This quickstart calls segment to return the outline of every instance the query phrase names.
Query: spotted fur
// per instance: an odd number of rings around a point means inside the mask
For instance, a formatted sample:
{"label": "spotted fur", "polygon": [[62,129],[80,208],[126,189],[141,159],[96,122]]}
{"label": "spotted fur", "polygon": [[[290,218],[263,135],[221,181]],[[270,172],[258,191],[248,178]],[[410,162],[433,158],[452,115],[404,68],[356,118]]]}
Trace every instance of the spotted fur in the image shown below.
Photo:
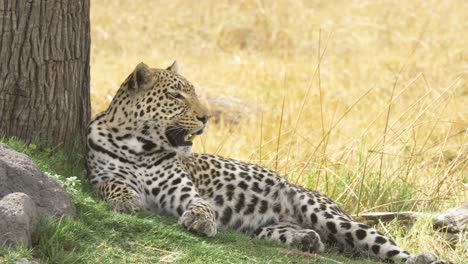
{"label": "spotted fur", "polygon": [[385,261],[426,264],[449,263],[438,259],[431,253],[413,255],[400,247],[392,240],[373,228],[355,221],[334,202],[324,194],[289,183],[275,172],[261,166],[207,154],[192,154],[192,138],[204,131],[209,116],[207,110],[199,101],[192,84],[178,74],[176,62],[167,69],[152,69],[141,62],[123,83],[106,111],[97,115],[88,127],[88,155],[89,179],[99,193],[115,211],[132,212],[143,210],[172,215],[178,218],[181,225],[194,232],[208,236],[216,235],[218,228],[233,228],[253,235],[258,238],[282,242],[303,251],[320,252],[327,246],[333,246],[348,254],[369,256]]}

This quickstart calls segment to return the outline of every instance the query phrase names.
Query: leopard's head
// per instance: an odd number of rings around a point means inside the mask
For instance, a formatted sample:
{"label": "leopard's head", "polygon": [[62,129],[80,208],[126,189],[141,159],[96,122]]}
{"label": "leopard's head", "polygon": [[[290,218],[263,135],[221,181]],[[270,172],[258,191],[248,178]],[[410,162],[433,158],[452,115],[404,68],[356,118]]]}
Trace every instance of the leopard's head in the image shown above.
{"label": "leopard's head", "polygon": [[172,149],[185,156],[190,155],[194,137],[204,132],[209,116],[207,108],[200,103],[193,85],[177,72],[178,64],[174,62],[168,69],[159,69],[151,68],[143,63],[138,64],[134,70],[123,83],[108,109],[108,113],[115,111],[113,118],[117,123],[121,122],[130,129],[152,139],[163,147]]}

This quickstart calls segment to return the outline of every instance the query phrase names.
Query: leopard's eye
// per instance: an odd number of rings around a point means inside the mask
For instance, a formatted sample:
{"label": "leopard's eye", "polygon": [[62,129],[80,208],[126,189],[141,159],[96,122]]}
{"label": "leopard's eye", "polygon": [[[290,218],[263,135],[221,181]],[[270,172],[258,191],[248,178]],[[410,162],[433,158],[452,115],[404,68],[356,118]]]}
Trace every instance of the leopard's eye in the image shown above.
{"label": "leopard's eye", "polygon": [[173,96],[173,98],[181,100],[185,98],[181,93],[174,91],[175,92],[171,92],[169,93],[172,98]]}

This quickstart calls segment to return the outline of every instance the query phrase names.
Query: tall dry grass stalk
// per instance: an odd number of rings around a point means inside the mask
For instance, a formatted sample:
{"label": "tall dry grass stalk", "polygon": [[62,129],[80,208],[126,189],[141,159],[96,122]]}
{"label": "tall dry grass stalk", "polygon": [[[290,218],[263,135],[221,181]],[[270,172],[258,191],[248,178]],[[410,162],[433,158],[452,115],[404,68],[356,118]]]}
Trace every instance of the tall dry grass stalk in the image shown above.
{"label": "tall dry grass stalk", "polygon": [[[183,74],[196,85],[199,94],[207,96],[234,96],[245,101],[245,108],[253,109],[237,125],[222,121],[211,125],[207,133],[196,140],[197,150],[255,162],[277,170],[293,182],[327,193],[351,212],[357,213],[375,210],[441,210],[467,201],[468,88],[467,84],[468,60],[466,48],[468,44],[468,2],[463,0],[373,1],[305,1],[251,1],[213,0],[185,1],[101,0],[92,2],[92,100],[94,113],[104,110],[125,77],[141,60],[154,67],[168,66],[175,58],[183,67]],[[430,243],[433,250],[452,259],[454,255],[465,261],[468,244],[462,240],[455,249],[446,248],[442,239]],[[418,237],[398,238],[399,231],[389,228],[400,242],[418,251],[423,243],[416,243]]]}

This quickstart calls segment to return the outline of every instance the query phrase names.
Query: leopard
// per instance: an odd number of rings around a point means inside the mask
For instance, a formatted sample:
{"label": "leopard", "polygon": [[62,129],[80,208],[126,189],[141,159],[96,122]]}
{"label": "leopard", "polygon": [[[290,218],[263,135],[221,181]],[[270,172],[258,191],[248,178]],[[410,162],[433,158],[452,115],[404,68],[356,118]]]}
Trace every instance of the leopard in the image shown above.
{"label": "leopard", "polygon": [[192,83],[179,73],[178,65],[176,61],[168,68],[152,68],[144,63],[138,64],[121,85],[106,110],[96,115],[88,125],[87,136],[87,157],[88,179],[94,189],[112,210],[125,213],[148,212],[177,217],[179,224],[191,232],[208,237],[216,236],[218,230],[233,229],[250,235],[255,239],[262,239],[283,243],[295,250],[318,254],[329,248],[354,257],[367,257],[386,262],[414,264],[435,264],[452,263],[446,260],[439,260],[431,251],[413,255],[398,245],[389,237],[370,226],[355,220],[335,202],[324,194],[289,182],[273,170],[251,163],[209,154],[192,153],[194,138],[205,132],[210,115],[208,108],[201,102]]}

